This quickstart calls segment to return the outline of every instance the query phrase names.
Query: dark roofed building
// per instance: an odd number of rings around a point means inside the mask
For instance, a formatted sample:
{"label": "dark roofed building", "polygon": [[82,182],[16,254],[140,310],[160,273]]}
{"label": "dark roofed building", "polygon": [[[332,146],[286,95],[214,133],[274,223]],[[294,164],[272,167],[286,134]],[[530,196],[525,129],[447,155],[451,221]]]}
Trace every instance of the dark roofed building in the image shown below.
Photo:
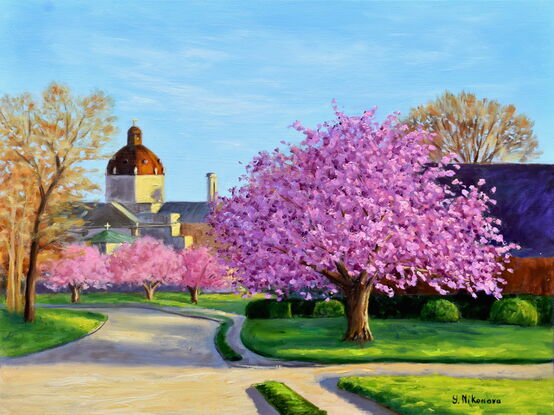
{"label": "dark roofed building", "polygon": [[494,186],[497,190],[491,197],[497,201],[496,205],[491,205],[490,214],[502,221],[500,228],[505,240],[516,243],[521,246],[521,250],[513,252],[514,256],[521,257],[554,257],[554,165],[540,164],[517,164],[461,164],[460,169],[456,171],[456,177],[466,185],[476,185],[480,178],[485,179],[484,189],[488,194]]}

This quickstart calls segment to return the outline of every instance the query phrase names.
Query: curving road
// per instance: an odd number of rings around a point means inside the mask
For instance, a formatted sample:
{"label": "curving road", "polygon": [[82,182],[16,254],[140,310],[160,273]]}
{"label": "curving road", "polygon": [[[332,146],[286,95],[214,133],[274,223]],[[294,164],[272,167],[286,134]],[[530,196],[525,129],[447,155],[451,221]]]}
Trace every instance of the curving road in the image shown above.
{"label": "curving road", "polygon": [[89,310],[109,315],[109,319],[100,330],[78,341],[40,353],[10,359],[4,364],[11,365],[38,365],[67,364],[73,362],[82,364],[134,366],[209,367],[228,367],[216,350],[214,343],[214,331],[218,327],[218,323],[204,319],[188,318],[146,309],[135,308],[111,309],[94,308]]}
{"label": "curving road", "polygon": [[[351,375],[402,374],[426,374],[430,373],[474,377],[488,376],[522,378],[552,377],[550,365],[433,365],[400,363],[298,367],[228,367],[216,351],[213,341],[218,322],[138,308],[93,308],[110,316],[102,329],[78,341],[53,349],[23,357],[4,359],[0,368],[0,414],[21,415],[61,415],[78,413],[88,415],[151,414],[155,415],[176,414],[210,415],[277,414],[250,386],[255,383],[267,380],[282,381],[331,415],[387,414],[391,412],[366,400],[339,390],[335,386],[339,377]],[[260,363],[269,363],[258,356]]]}

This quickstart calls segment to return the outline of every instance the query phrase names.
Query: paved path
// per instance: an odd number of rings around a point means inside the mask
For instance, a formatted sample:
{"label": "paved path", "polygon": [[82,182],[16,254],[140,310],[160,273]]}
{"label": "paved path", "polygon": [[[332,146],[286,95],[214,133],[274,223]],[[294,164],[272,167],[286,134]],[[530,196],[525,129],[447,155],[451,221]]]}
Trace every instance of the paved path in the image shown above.
{"label": "paved path", "polygon": [[229,367],[218,355],[213,344],[213,338],[217,322],[191,318],[144,309],[118,308],[103,309],[93,308],[109,315],[109,319],[102,329],[76,342],[29,356],[4,360],[0,372],[0,414],[28,415],[97,414],[183,414],[206,415],[276,413],[250,386],[255,383],[267,380],[283,381],[329,414],[389,414],[392,413],[363,399],[336,389],[336,381],[340,376],[387,374],[421,374],[438,373],[474,377],[496,376],[518,378],[552,377],[551,365],[452,365],[406,364],[402,363],[297,367],[275,367],[275,361],[252,354],[265,367]]}

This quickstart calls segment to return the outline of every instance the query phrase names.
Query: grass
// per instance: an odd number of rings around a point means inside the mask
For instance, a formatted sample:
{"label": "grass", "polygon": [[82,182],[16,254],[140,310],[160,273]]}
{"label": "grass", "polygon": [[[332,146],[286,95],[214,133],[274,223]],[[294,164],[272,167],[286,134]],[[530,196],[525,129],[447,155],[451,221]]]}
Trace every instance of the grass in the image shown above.
{"label": "grass", "polygon": [[[241,295],[231,294],[200,294],[198,298],[198,304],[193,304],[190,300],[190,294],[182,292],[155,292],[155,298],[151,301],[146,300],[143,293],[88,293],[82,294],[80,304],[111,304],[134,303],[141,303],[165,306],[188,307],[193,307],[214,309],[244,315],[247,303],[254,299],[263,298],[263,295],[258,295],[251,298],[242,298]],[[39,304],[71,304],[70,299],[71,297],[69,293],[57,293],[53,294],[38,294],[36,302]]]}
{"label": "grass", "polygon": [[25,323],[21,315],[8,313],[6,309],[0,309],[0,356],[19,356],[39,351],[63,344],[81,337],[93,330],[106,320],[106,316],[99,313],[75,310],[51,309],[36,308],[36,319],[34,323]]}
{"label": "grass", "polygon": [[217,349],[222,356],[225,360],[234,361],[238,361],[242,360],[242,356],[233,349],[231,347],[226,340],[226,336],[228,331],[234,323],[231,318],[223,317],[217,317],[223,320],[222,321],[218,328],[215,338],[215,342]]}
{"label": "grass", "polygon": [[284,384],[280,382],[271,381],[267,381],[259,384],[253,385],[276,410],[282,415],[324,415],[328,413],[320,409]]}
{"label": "grass", "polygon": [[242,341],[248,348],[262,355],[281,359],[329,363],[392,362],[493,363],[537,363],[552,361],[552,327],[524,327],[493,324],[477,320],[468,320],[451,323],[428,322],[412,319],[401,319],[371,320],[370,325],[375,338],[373,342],[360,345],[340,341],[347,326],[344,318],[295,318],[273,320],[259,319],[246,321],[241,334]]}
{"label": "grass", "polygon": [[[549,415],[554,413],[554,404],[552,398],[552,391],[554,387],[554,379],[526,380],[486,379],[457,378],[442,376],[372,376],[370,377],[346,377],[339,380],[338,387],[374,400],[404,415],[439,414],[443,415],[460,414],[480,415],[485,414],[522,414]],[[480,402],[472,402],[472,397]]]}

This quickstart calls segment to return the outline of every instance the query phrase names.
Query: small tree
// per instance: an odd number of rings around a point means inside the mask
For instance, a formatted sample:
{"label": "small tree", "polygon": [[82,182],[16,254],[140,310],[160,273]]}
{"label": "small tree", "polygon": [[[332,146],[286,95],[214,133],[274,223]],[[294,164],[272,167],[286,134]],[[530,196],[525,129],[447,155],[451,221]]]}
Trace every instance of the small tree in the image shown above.
{"label": "small tree", "polygon": [[436,148],[431,154],[431,158],[435,161],[439,161],[445,155],[456,153],[455,161],[466,163],[489,163],[499,161],[519,161],[524,162],[539,156],[537,139],[533,132],[533,122],[523,114],[516,115],[516,108],[513,104],[503,106],[495,100],[482,99],[478,100],[474,94],[462,92],[457,96],[447,91],[436,100],[412,109],[406,121],[413,128],[419,128],[435,134],[431,141]]}
{"label": "small tree", "polygon": [[198,305],[198,296],[199,288],[222,288],[230,286],[230,281],[225,266],[215,257],[210,252],[208,248],[204,247],[200,247],[195,249],[185,249],[178,252],[179,266],[175,276],[175,283],[189,291],[193,303]]}
{"label": "small tree", "polygon": [[115,131],[114,124],[115,118],[111,115],[112,101],[102,92],[96,92],[84,97],[74,97],[67,87],[53,83],[43,92],[41,101],[37,101],[29,94],[12,97],[6,95],[0,99],[0,150],[4,153],[3,158],[23,164],[30,173],[26,177],[33,189],[29,194],[32,200],[26,201],[33,209],[29,219],[28,268],[25,287],[24,319],[28,322],[34,321],[37,271],[39,252],[67,237],[68,229],[83,221],[68,214],[71,204],[82,201],[86,193],[99,188],[86,177],[87,170],[83,166],[83,162],[101,158],[100,150]]}
{"label": "small tree", "polygon": [[218,241],[224,248],[221,253],[236,271],[241,283],[253,292],[268,291],[283,295],[290,291],[339,290],[346,298],[347,329],[344,341],[369,341],[373,338],[368,325],[368,300],[373,289],[393,295],[396,289],[403,289],[421,282],[428,284],[442,294],[455,290],[468,290],[473,296],[478,289],[499,297],[501,279],[496,276],[505,268],[498,258],[507,258],[507,252],[515,246],[505,246],[493,219],[485,217],[489,204],[494,202],[476,187],[464,188],[457,197],[448,184],[440,185],[439,179],[446,180],[455,173],[444,166],[455,156],[444,157],[437,166],[428,165],[430,146],[424,144],[429,136],[424,131],[407,132],[408,126],[400,124],[395,116],[390,116],[380,125],[373,120],[374,111],[365,112],[362,117],[347,117],[336,109],[337,121],[325,124],[316,130],[306,129],[297,121],[293,126],[307,137],[298,145],[288,145],[286,152],[261,153],[248,165],[243,187],[231,189],[231,196],[213,203],[210,219]]}
{"label": "small tree", "polygon": [[114,252],[109,258],[109,268],[116,283],[142,286],[145,292],[146,299],[151,300],[154,298],[155,290],[164,283],[171,282],[174,278],[178,263],[178,258],[174,249],[166,245],[161,241],[148,237],[144,237],[137,240],[133,244],[126,243],[119,247]]}
{"label": "small tree", "polygon": [[66,246],[61,253],[61,258],[57,260],[50,260],[46,262],[41,266],[43,275],[46,277],[45,285],[52,290],[58,291],[67,287],[71,293],[71,303],[80,302],[81,290],[91,287],[96,288],[105,288],[110,285],[111,279],[111,274],[108,270],[105,258],[95,247],[79,245],[75,244]]}

